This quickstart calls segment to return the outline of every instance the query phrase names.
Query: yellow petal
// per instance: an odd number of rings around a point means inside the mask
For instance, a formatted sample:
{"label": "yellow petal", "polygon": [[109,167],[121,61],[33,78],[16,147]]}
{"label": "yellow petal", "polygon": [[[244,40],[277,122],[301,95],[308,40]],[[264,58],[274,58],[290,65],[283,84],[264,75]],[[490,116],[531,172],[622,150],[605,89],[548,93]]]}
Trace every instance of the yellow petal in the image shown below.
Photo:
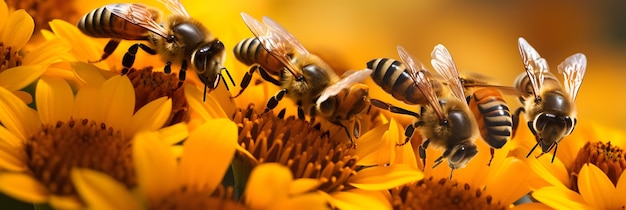
{"label": "yellow petal", "polygon": [[307,178],[300,178],[293,181],[290,186],[289,193],[290,196],[301,194],[313,191],[315,189],[320,185],[320,181],[319,179]]}
{"label": "yellow petal", "polygon": [[4,20],[2,21],[0,21],[0,31],[2,31],[4,27],[5,26],[7,21],[6,21],[9,14],[8,13],[8,9],[7,5],[5,1],[1,1],[3,2],[0,2],[0,19]]}
{"label": "yellow petal", "polygon": [[517,205],[510,210],[550,210],[554,209],[542,203],[534,202],[528,202],[530,203],[526,203],[518,205]]}
{"label": "yellow petal", "polygon": [[29,65],[25,66],[19,66],[12,68],[6,70],[0,73],[0,86],[12,91],[19,90],[25,87],[33,82],[43,74],[46,70],[46,66],[42,65]]}
{"label": "yellow petal", "polygon": [[54,124],[60,121],[66,121],[71,118],[71,116],[74,110],[74,97],[70,86],[65,80],[51,77],[44,77],[39,80],[36,89],[36,94],[37,108],[42,124]]}
{"label": "yellow petal", "polygon": [[22,100],[15,96],[10,92],[5,89],[0,87],[0,120],[5,128],[15,135],[20,139],[25,140],[27,139],[41,128],[41,124],[38,116],[36,111],[28,107],[24,104]]}
{"label": "yellow petal", "polygon": [[73,62],[72,61],[71,66],[75,73],[79,80],[80,79],[83,83],[96,87],[100,87],[106,80],[103,76],[99,71],[103,71],[102,70],[93,65],[82,62]]}
{"label": "yellow petal", "polygon": [[335,192],[331,194],[332,198],[332,204],[339,209],[349,210],[352,209],[356,210],[363,209],[391,209],[391,205],[385,195],[380,191],[371,191],[356,189],[351,190]]}
{"label": "yellow petal", "polygon": [[234,154],[237,143],[237,127],[231,120],[221,118],[209,121],[199,126],[191,132],[189,137],[184,144],[184,150],[181,159],[181,167],[180,169],[182,185],[190,187],[197,187],[202,190],[207,188],[211,191],[217,187],[221,182],[226,171],[229,167]]}
{"label": "yellow petal", "polygon": [[180,142],[189,136],[188,129],[187,131],[187,126],[183,123],[177,123],[177,124],[162,128],[158,130],[159,135],[160,135],[159,139],[160,139],[164,142],[169,145],[173,145]]}
{"label": "yellow petal", "polygon": [[172,100],[165,96],[152,101],[145,105],[136,112],[133,116],[131,122],[132,122],[127,128],[125,134],[129,137],[138,132],[142,131],[146,131],[157,130],[162,127],[169,118],[171,114],[172,104]]}
{"label": "yellow petal", "polygon": [[597,209],[610,209],[612,205],[613,201],[611,201],[612,195],[615,195],[615,189],[612,183],[608,177],[596,166],[592,164],[584,164],[580,171],[578,179],[578,187],[580,194],[587,203],[591,206]]}
{"label": "yellow petal", "polygon": [[67,54],[71,49],[71,44],[66,40],[61,38],[57,38],[52,40],[47,41],[38,46],[31,52],[24,57],[23,61],[23,65],[48,65],[59,60],[63,54]]}
{"label": "yellow petal", "polygon": [[[79,60],[85,62],[99,60],[103,52],[104,47],[100,47],[95,44],[92,40],[92,38],[88,37],[78,30],[76,26],[59,19],[56,19],[49,22],[50,27],[54,33],[58,36],[66,39],[71,41],[73,53],[76,55]],[[105,65],[103,62],[102,64],[96,64],[97,66],[102,68],[101,65]]]}
{"label": "yellow petal", "polygon": [[11,46],[15,50],[21,49],[27,43],[31,36],[34,30],[34,22],[31,16],[27,12],[22,9],[16,11],[9,15],[8,19],[4,20],[6,24],[4,28],[0,37],[5,46]]}
{"label": "yellow petal", "polygon": [[98,90],[99,89],[87,86],[83,86],[78,92],[75,97],[75,106],[76,108],[74,112],[73,116],[80,119],[91,119],[97,121],[102,122],[102,116],[98,113],[97,108],[97,98]]}
{"label": "yellow petal", "polygon": [[184,88],[185,96],[189,104],[190,109],[192,113],[198,116],[205,121],[216,118],[228,118],[228,117],[217,100],[209,94],[207,94],[206,101],[202,102],[203,98],[202,96],[203,92],[196,87],[190,84],[185,84]]}
{"label": "yellow petal", "polygon": [[47,201],[49,193],[48,191],[39,181],[32,177],[23,173],[9,173],[5,172],[0,174],[0,192],[1,192],[9,196],[22,201],[32,203],[43,203]]}
{"label": "yellow petal", "polygon": [[398,131],[396,121],[392,119],[389,124],[389,129],[386,131],[381,140],[381,144],[379,147],[378,152],[377,165],[382,166],[386,164],[394,164],[396,158],[395,155],[396,155],[395,151],[397,146],[396,145],[398,141],[400,135]]}
{"label": "yellow petal", "polygon": [[[531,175],[531,172],[528,166],[522,161],[513,157],[505,158],[504,162],[497,167],[493,164],[490,174],[485,178],[486,182],[486,188],[487,194],[497,196],[499,201],[505,204],[513,203],[531,190],[528,185],[527,182]],[[511,179],[511,177],[516,177],[515,179]]]}
{"label": "yellow petal", "polygon": [[[98,108],[96,113],[100,115],[97,119],[103,119],[103,122],[115,128],[125,129],[129,122],[133,114],[135,105],[135,93],[132,84],[127,76],[119,76],[119,75],[111,78],[102,85],[98,94],[96,107]],[[125,132],[124,136],[128,136]]]}
{"label": "yellow petal", "polygon": [[568,189],[562,186],[549,186],[540,189],[532,193],[532,196],[539,201],[553,208],[558,209],[591,209],[591,207],[587,206],[585,202],[581,196],[575,192]]}
{"label": "yellow petal", "polygon": [[23,172],[28,170],[26,163],[27,159],[26,155],[24,151],[23,144],[18,143],[22,141],[20,140],[3,127],[0,126],[0,172],[5,170],[15,172]]}
{"label": "yellow petal", "polygon": [[288,209],[311,210],[321,210],[328,209],[328,203],[327,199],[323,196],[317,193],[309,193],[305,195],[296,196],[282,202],[273,203],[272,206],[266,209]]}
{"label": "yellow petal", "polygon": [[290,170],[285,166],[275,163],[265,163],[254,168],[248,180],[244,194],[246,204],[253,209],[266,209],[274,203],[282,200],[287,199],[289,186],[293,178]]}
{"label": "yellow petal", "polygon": [[84,207],[80,200],[78,200],[78,198],[74,196],[64,196],[51,195],[48,199],[48,204],[54,209],[81,209]]}
{"label": "yellow petal", "polygon": [[350,184],[360,189],[371,190],[386,190],[408,183],[417,181],[422,179],[424,175],[421,171],[417,170],[410,166],[403,164],[396,164],[389,166],[379,166],[367,168],[360,171],[350,179]]}
{"label": "yellow petal", "polygon": [[90,209],[99,209],[103,210],[110,209],[142,209],[141,205],[131,192],[122,184],[109,176],[103,173],[87,169],[74,168],[71,172],[72,181],[76,189],[80,196],[85,202]]}
{"label": "yellow petal", "polygon": [[355,155],[360,157],[360,158],[357,164],[362,165],[369,166],[378,164],[378,148],[381,144],[381,139],[384,134],[389,130],[389,124],[384,124],[376,127],[367,132],[362,136],[358,140],[358,146],[356,149],[356,153]]}
{"label": "yellow petal", "polygon": [[12,91],[12,93],[26,104],[31,104],[33,102],[33,98],[31,94],[25,91],[17,90],[19,91]]}
{"label": "yellow petal", "polygon": [[177,165],[176,160],[171,153],[170,146],[159,140],[159,135],[155,132],[143,132],[136,135],[133,141],[133,158],[136,171],[139,188],[143,195],[145,195],[149,203],[153,203],[168,196],[172,191],[177,189],[178,181],[176,174]]}
{"label": "yellow petal", "polygon": [[551,156],[547,155],[543,155],[542,157],[538,158],[530,157],[526,159],[526,161],[533,172],[539,177],[540,177],[552,185],[569,186],[569,175],[566,168],[558,158],[552,163],[550,162]]}

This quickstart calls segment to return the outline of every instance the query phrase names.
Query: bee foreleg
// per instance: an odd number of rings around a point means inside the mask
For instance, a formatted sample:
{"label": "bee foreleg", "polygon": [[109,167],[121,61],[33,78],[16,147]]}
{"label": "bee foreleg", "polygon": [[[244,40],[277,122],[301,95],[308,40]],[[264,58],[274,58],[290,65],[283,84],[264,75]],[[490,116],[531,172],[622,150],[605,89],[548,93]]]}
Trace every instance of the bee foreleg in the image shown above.
{"label": "bee foreleg", "polygon": [[104,49],[104,53],[99,60],[93,61],[89,61],[89,63],[95,63],[100,62],[108,58],[115,50],[119,45],[120,41],[119,39],[111,39],[106,45]]}
{"label": "bee foreleg", "polygon": [[[186,80],[186,71],[188,66],[187,65],[187,61],[185,60],[183,60],[181,64],[181,67],[179,73],[179,87],[182,86],[182,82]],[[205,89],[204,95],[206,95],[206,91]],[[206,88],[206,83],[205,86]]]}
{"label": "bee foreleg", "polygon": [[377,99],[370,99],[370,103],[378,108],[388,110],[394,113],[401,114],[409,115],[414,116],[418,118],[420,117],[420,115],[412,111],[399,107],[393,105],[382,101]]}
{"label": "bee foreleg", "polygon": [[512,140],[515,136],[519,122],[520,114],[525,111],[524,107],[519,107],[514,113],[512,116],[512,131],[511,138]]}
{"label": "bee foreleg", "polygon": [[278,104],[278,103],[284,96],[288,91],[287,89],[281,89],[278,93],[268,100],[264,113],[266,113],[275,108]]}
{"label": "bee foreleg", "polygon": [[426,150],[431,140],[427,139],[418,147],[418,152],[420,159],[422,159],[423,165],[425,168],[426,162]]}
{"label": "bee foreleg", "polygon": [[490,156],[491,154],[490,159],[487,165],[488,166],[490,166],[494,157],[495,151],[495,149],[494,148],[490,148]]}
{"label": "bee foreleg", "polygon": [[122,74],[124,74],[128,73],[128,71],[132,66],[134,64],[135,58],[139,48],[140,48],[149,54],[153,55],[157,54],[156,50],[155,50],[144,44],[140,43],[136,43],[131,46],[125,54],[123,58],[122,63],[123,67]]}

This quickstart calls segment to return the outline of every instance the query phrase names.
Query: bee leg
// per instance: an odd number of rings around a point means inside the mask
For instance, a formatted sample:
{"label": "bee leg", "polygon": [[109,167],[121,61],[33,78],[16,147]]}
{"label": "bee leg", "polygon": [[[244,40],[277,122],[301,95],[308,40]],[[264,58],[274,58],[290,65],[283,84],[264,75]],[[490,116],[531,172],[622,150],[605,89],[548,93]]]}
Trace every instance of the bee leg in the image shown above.
{"label": "bee leg", "polygon": [[300,101],[298,101],[297,104],[297,111],[298,119],[303,120],[305,120],[304,108],[303,110],[302,106],[302,102]]}
{"label": "bee leg", "polygon": [[112,39],[110,40],[109,40],[104,49],[104,53],[99,60],[93,61],[89,61],[89,63],[97,63],[102,61],[108,58],[115,50],[118,47],[120,43],[120,39]]}
{"label": "bee leg", "polygon": [[281,89],[280,91],[271,98],[268,100],[264,113],[266,113],[268,112],[277,106],[279,101],[281,100],[288,91],[287,89]]}
{"label": "bee leg", "polygon": [[343,128],[343,129],[346,133],[349,138],[349,139],[351,143],[351,148],[356,149],[357,146],[352,136],[352,135],[347,127],[340,122],[336,121],[329,121],[332,123]]}
{"label": "bee leg", "polygon": [[[182,86],[183,81],[187,80],[186,79],[186,71],[188,66],[187,65],[187,61],[185,60],[183,60],[181,64],[181,67],[179,73],[179,87]],[[206,95],[206,90],[204,94]]]}
{"label": "bee leg", "polygon": [[370,103],[376,107],[379,107],[377,108],[388,110],[394,113],[409,115],[419,118],[421,116],[420,115],[412,111],[404,109],[405,108],[398,107],[382,101],[377,99],[370,99]]}
{"label": "bee leg", "polygon": [[525,112],[525,110],[523,107],[519,107],[514,113],[512,116],[512,133],[510,138],[513,139],[515,136],[519,122],[520,114],[523,112]]}
{"label": "bee leg", "polygon": [[258,65],[253,65],[250,69],[244,76],[241,81],[240,84],[241,89],[240,90],[238,94],[233,97],[234,98],[235,98],[242,94],[249,84],[255,71],[259,70],[259,73],[263,79],[277,86],[280,86],[280,82],[267,73],[263,68]]}
{"label": "bee leg", "polygon": [[278,113],[277,117],[280,119],[284,119],[285,113],[286,113],[286,109],[284,108]]}
{"label": "bee leg", "polygon": [[490,155],[491,155],[488,163],[487,166],[490,166],[494,157],[495,151],[495,149],[494,148],[490,148]]}
{"label": "bee leg", "polygon": [[425,167],[426,163],[426,150],[431,140],[427,139],[418,147],[418,152],[420,159],[422,159],[423,166]]}
{"label": "bee leg", "polygon": [[540,141],[537,141],[537,142],[529,152],[526,156],[527,159],[537,147],[539,145]]}
{"label": "bee leg", "polygon": [[153,55],[157,54],[156,50],[155,50],[144,44],[140,43],[136,43],[131,46],[125,54],[122,61],[123,68],[122,73],[123,75],[127,73],[134,63],[136,54],[139,48],[140,48],[149,54]]}
{"label": "bee leg", "polygon": [[315,119],[316,113],[316,108],[315,106],[311,106],[309,114],[310,116],[310,123],[312,124],[314,123],[316,118]]}
{"label": "bee leg", "polygon": [[558,147],[558,144],[554,143],[556,144],[553,144],[554,148],[553,156],[551,160],[551,163],[553,163],[555,158]]}

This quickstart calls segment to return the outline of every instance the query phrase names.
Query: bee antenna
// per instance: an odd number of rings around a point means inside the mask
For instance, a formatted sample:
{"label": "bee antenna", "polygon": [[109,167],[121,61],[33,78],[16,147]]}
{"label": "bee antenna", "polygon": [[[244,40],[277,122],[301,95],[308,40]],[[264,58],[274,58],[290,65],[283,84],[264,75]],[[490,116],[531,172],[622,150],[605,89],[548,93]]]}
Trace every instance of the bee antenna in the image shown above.
{"label": "bee antenna", "polygon": [[537,142],[529,152],[526,156],[526,158],[528,158],[536,148],[539,144],[540,143],[538,140]]}
{"label": "bee antenna", "polygon": [[451,168],[450,173],[449,180],[451,181],[452,180],[452,176],[454,169],[455,168]]}
{"label": "bee antenna", "polygon": [[555,143],[554,145],[554,149],[553,156],[551,160],[551,163],[553,163],[555,158],[558,146],[559,145]]}
{"label": "bee antenna", "polygon": [[227,68],[226,67],[222,67],[220,70],[220,74],[222,71],[223,70],[224,70],[229,78],[234,88],[236,85],[234,81]]}
{"label": "bee antenna", "polygon": [[434,161],[435,163],[432,168],[433,168],[433,169],[439,165],[443,162],[443,157],[444,157],[443,155],[441,156]]}
{"label": "bee antenna", "polygon": [[204,87],[203,100],[204,103],[206,100],[207,90],[207,86],[205,83]]}

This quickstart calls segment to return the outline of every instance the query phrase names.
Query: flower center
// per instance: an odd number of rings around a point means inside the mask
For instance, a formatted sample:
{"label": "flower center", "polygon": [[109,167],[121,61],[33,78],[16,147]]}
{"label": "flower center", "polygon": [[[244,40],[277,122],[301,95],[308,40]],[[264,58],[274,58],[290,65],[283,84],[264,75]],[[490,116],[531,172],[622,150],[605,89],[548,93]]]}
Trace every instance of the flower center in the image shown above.
{"label": "flower center", "polygon": [[73,6],[74,6],[74,0],[48,0],[44,1],[36,0],[6,0],[7,5],[15,9],[23,9],[32,16],[35,24],[35,31],[39,31],[41,29],[49,29],[48,22],[54,19],[62,19],[71,22],[77,22],[79,17],[76,10]]}
{"label": "flower center", "polygon": [[461,184],[454,180],[450,181],[444,178],[435,181],[433,177],[421,180],[415,183],[410,184],[391,190],[392,202],[394,209],[506,209],[500,202],[494,202],[490,195],[485,195],[482,190],[473,188],[468,184]]}
{"label": "flower center", "polygon": [[231,209],[237,210],[242,209],[247,209],[245,206],[237,202],[233,198],[233,189],[229,188],[225,190],[223,186],[219,186],[213,193],[208,193],[204,190],[193,190],[186,187],[183,187],[151,205],[149,208],[155,210],[160,209]]}
{"label": "flower center", "polygon": [[55,125],[44,125],[42,129],[28,140],[25,149],[28,157],[28,165],[34,176],[46,186],[55,195],[72,195],[76,193],[70,177],[70,170],[74,167],[93,169],[105,173],[130,187],[136,185],[136,177],[131,158],[131,142],[123,138],[121,132],[107,126],[103,123],[98,123],[86,119],[80,120],[71,119],[66,122],[59,122]]}
{"label": "flower center", "polygon": [[315,126],[311,126],[308,122],[297,119],[293,116],[283,119],[270,113],[260,115],[256,113],[252,105],[246,110],[239,109],[235,114],[234,120],[239,126],[239,144],[254,156],[257,163],[270,162],[277,162],[290,168],[295,178],[315,178],[323,181],[318,189],[328,193],[353,188],[347,184],[350,177],[356,174],[358,157],[350,155],[351,151],[348,144],[340,143],[330,140],[327,135]]}
{"label": "flower center", "polygon": [[139,70],[133,69],[129,71],[128,76],[135,89],[136,100],[135,107],[135,112],[140,108],[154,100],[166,96],[172,99],[172,112],[170,115],[170,119],[165,124],[166,127],[180,122],[187,121],[189,117],[189,106],[184,94],[184,88],[178,85],[180,81],[175,74],[166,74],[162,72],[153,72],[151,67],[147,67]]}
{"label": "flower center", "polygon": [[620,176],[626,167],[626,153],[623,149],[613,146],[610,142],[606,143],[600,142],[587,142],[584,147],[580,149],[574,163],[574,165],[570,174],[571,185],[573,190],[578,192],[577,183],[578,173],[584,164],[591,163],[599,167],[604,172],[615,186]]}
{"label": "flower center", "polygon": [[4,71],[4,70],[18,66],[22,65],[22,58],[18,53],[18,52],[13,50],[12,47],[8,46],[4,46],[3,42],[0,42],[0,72]]}

